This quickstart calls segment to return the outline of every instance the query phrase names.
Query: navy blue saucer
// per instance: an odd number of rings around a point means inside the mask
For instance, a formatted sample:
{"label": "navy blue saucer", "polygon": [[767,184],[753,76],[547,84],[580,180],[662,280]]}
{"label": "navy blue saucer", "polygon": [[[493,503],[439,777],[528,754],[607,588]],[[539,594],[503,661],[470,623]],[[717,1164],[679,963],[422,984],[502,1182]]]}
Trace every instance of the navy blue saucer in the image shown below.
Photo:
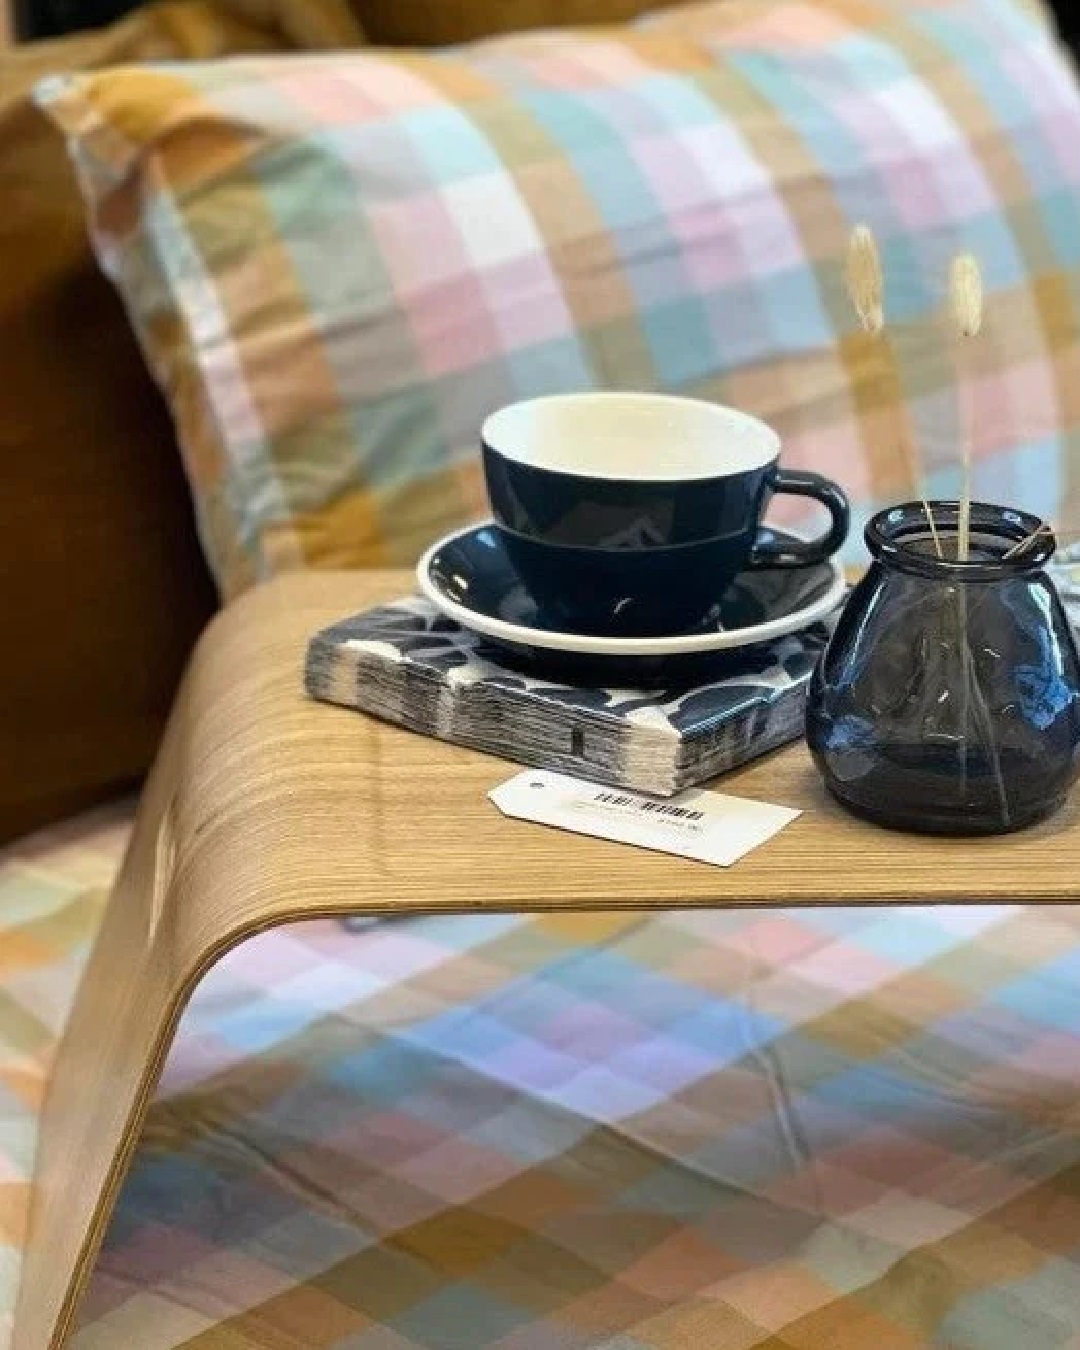
{"label": "navy blue saucer", "polygon": [[[816,624],[835,611],[845,592],[844,580],[836,560],[796,570],[749,568],[739,574],[699,626],[661,637],[623,638],[563,631],[545,624],[513,564],[498,527],[491,523],[459,530],[433,546],[417,566],[418,587],[441,612],[488,640],[496,657],[536,674],[602,687],[685,686],[738,667],[753,649]],[[776,529],[775,540],[780,545],[799,537]]]}

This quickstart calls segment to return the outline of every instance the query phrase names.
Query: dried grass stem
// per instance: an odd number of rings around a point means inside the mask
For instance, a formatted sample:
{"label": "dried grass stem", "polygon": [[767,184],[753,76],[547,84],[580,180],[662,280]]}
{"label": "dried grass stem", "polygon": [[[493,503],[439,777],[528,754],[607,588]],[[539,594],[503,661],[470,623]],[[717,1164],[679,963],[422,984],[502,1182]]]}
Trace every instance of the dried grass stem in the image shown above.
{"label": "dried grass stem", "polygon": [[[884,275],[876,239],[869,226],[860,223],[852,230],[848,245],[844,277],[847,294],[864,331],[880,339],[883,360],[888,360],[889,348],[886,331]],[[904,463],[904,470],[923,506],[938,558],[943,556],[941,540],[924,489],[922,467],[916,444],[907,436],[899,409],[897,413],[897,441]]]}
{"label": "dried grass stem", "polygon": [[[975,338],[981,330],[983,321],[983,283],[978,261],[969,253],[963,253],[954,258],[950,269],[949,296],[953,324],[959,339]],[[957,558],[966,561],[970,552],[970,521],[973,473],[973,452],[971,427],[963,427],[961,431],[962,469],[962,481],[959,505]]]}

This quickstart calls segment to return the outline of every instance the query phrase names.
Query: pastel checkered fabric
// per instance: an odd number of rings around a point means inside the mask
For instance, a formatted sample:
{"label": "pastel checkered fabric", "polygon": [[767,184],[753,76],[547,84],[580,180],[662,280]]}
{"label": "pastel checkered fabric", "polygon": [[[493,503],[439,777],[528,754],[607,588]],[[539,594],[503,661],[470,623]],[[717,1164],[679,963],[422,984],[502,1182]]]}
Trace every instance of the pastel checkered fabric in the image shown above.
{"label": "pastel checkered fabric", "polygon": [[[185,1018],[91,1289],[74,1350],[868,1350],[1076,1350],[1080,1330],[1080,910],[971,907],[546,918],[483,917],[375,924],[351,935],[332,923],[284,929],[248,943],[210,973]],[[124,828],[116,817],[96,818],[60,844],[29,844],[0,862],[2,1305],[11,1307],[42,1070],[62,1020]]]}
{"label": "pastel checkered fabric", "polygon": [[109,806],[0,850],[0,1346],[7,1347],[23,1246],[36,1141],[37,1117],[53,1053],[63,1029],[85,959],[130,831],[131,805]]}
{"label": "pastel checkered fabric", "polygon": [[[534,34],[431,54],[378,52],[121,70],[47,83],[39,96],[68,133],[91,206],[98,255],[121,289],[180,426],[205,541],[227,594],[284,566],[408,562],[437,533],[484,509],[475,441],[482,416],[513,398],[591,387],[661,388],[718,399],[763,415],[783,433],[787,461],[833,474],[865,505],[907,495],[900,438],[919,438],[935,492],[955,492],[959,440],[969,434],[978,464],[977,493],[1063,518],[1080,461],[1080,99],[1072,72],[1037,17],[1011,0],[719,0],[655,15],[639,28]],[[883,243],[893,355],[856,330],[839,281],[848,227],[864,219]],[[989,290],[987,332],[961,349],[950,342],[940,309],[949,256],[961,247],[980,257]]]}

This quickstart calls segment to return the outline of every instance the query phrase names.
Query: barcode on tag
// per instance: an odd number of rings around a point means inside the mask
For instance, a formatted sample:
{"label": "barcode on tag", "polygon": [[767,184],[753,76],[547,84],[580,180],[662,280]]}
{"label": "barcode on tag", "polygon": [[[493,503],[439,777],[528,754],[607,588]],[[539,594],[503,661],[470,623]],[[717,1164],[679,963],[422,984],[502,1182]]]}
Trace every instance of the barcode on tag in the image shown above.
{"label": "barcode on tag", "polygon": [[652,812],[668,817],[697,821],[704,820],[704,812],[668,803],[650,801],[623,795],[601,792],[593,800],[615,806],[627,806],[645,813]]}
{"label": "barcode on tag", "polygon": [[712,793],[692,790],[668,801],[606,788],[547,771],[530,771],[516,776],[488,794],[506,816],[724,866],[728,866],[799,816],[798,810]]}

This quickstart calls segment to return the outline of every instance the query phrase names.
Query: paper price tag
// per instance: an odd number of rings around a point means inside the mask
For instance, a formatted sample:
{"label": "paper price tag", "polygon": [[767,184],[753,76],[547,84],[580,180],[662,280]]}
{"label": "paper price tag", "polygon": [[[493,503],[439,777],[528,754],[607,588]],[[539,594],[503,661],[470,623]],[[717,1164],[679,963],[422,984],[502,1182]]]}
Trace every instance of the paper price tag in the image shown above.
{"label": "paper price tag", "polygon": [[797,810],[699,790],[689,791],[667,799],[602,786],[552,772],[536,770],[520,774],[488,793],[491,801],[509,817],[672,854],[720,866],[729,866],[802,814]]}

